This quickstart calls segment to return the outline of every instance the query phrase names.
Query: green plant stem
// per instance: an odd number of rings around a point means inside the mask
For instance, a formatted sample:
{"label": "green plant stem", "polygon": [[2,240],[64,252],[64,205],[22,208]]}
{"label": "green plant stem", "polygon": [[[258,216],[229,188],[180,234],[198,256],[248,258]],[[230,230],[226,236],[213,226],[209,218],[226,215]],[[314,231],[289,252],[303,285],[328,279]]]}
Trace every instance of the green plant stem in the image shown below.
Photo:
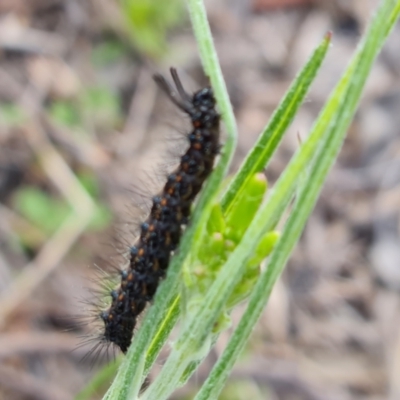
{"label": "green plant stem", "polygon": [[144,372],[143,376],[147,376],[161,349],[165,343],[168,338],[170,333],[179,317],[180,311],[180,295],[176,295],[172,300],[167,313],[164,318],[161,325],[158,328],[155,336],[150,344],[147,352],[146,363],[144,368]]}

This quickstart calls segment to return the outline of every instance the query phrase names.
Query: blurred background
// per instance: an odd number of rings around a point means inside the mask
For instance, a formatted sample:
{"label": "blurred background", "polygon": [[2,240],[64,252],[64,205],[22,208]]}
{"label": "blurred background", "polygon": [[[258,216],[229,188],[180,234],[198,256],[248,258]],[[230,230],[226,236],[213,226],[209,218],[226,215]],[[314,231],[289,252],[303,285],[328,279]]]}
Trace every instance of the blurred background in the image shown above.
{"label": "blurred background", "polygon": [[[183,0],[0,0],[0,399],[72,400],[102,365],[90,359],[80,362],[89,347],[77,348],[81,335],[87,334],[91,327],[74,320],[92,308],[83,301],[100,274],[95,268],[119,265],[118,250],[131,241],[137,224],[183,147],[187,122],[158,91],[151,77],[154,72],[167,73],[169,66],[177,66],[186,85],[195,90],[205,82]],[[400,26],[396,27],[376,64],[341,153],[298,246],[221,398],[233,400],[261,399],[276,400],[356,400],[400,399],[400,250],[399,239],[400,183]],[[237,168],[293,79],[328,29],[333,31],[333,44],[317,79],[266,174],[272,185],[307,132],[354,50],[378,1],[356,0],[210,0],[206,2],[220,60],[238,122],[240,137],[233,169]],[[175,399],[192,399],[229,337],[227,331],[188,385],[176,393]],[[110,383],[106,379],[94,398],[99,398]]]}

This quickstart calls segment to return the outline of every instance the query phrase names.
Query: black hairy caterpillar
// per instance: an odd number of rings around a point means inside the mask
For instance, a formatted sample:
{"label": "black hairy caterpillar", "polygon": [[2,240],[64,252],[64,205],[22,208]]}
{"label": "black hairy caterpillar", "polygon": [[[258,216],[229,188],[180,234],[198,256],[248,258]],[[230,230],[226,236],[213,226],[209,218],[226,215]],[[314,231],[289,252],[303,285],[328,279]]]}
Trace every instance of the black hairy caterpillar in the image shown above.
{"label": "black hairy caterpillar", "polygon": [[171,68],[170,72],[176,88],[175,90],[162,75],[155,75],[154,79],[162,91],[166,93],[172,102],[190,117],[193,129],[187,136],[189,146],[185,154],[181,156],[180,163],[176,170],[169,175],[166,183],[160,194],[154,197],[150,213],[146,221],[141,224],[140,234],[136,242],[130,249],[128,267],[120,273],[121,280],[118,288],[111,291],[111,304],[108,309],[100,313],[100,317],[104,324],[104,332],[101,336],[101,342],[118,346],[122,352],[126,353],[130,345],[137,319],[148,303],[152,301],[160,281],[165,276],[172,252],[177,248],[184,227],[188,222],[191,206],[206,179],[212,171],[215,158],[219,152],[219,128],[220,116],[215,109],[215,99],[211,88],[207,87],[200,90],[191,95],[185,91],[175,69]]}

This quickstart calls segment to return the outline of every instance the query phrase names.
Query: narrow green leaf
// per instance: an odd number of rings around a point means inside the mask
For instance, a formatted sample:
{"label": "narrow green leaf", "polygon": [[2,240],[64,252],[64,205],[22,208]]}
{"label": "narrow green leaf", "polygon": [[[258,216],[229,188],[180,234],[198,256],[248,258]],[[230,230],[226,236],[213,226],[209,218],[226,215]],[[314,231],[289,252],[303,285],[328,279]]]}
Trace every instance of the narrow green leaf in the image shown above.
{"label": "narrow green leaf", "polygon": [[257,172],[261,172],[267,165],[280,142],[286,130],[290,125],[303,101],[326,55],[330,42],[331,35],[329,32],[325,37],[321,43],[316,49],[305,66],[295,79],[289,89],[273,114],[270,121],[264,129],[253,148],[247,156],[239,170],[230,184],[222,200],[222,207],[225,211],[232,207],[234,198],[240,195],[246,185],[246,181]]}

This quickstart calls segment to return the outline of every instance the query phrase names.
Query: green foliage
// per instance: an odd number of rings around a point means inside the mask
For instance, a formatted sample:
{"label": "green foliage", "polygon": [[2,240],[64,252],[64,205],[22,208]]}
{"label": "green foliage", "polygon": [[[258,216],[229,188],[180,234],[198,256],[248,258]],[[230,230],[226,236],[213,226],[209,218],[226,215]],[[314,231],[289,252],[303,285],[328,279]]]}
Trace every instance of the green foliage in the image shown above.
{"label": "green foliage", "polygon": [[[183,281],[185,285],[184,289],[186,293],[184,297],[188,314],[196,313],[198,308],[202,303],[210,287],[215,280],[223,266],[237,246],[253,219],[264,198],[267,188],[267,181],[263,174],[257,173],[245,182],[245,187],[234,200],[233,205],[224,214],[220,203],[216,203],[212,208],[203,233],[196,242],[191,254],[183,270]],[[253,256],[248,262],[243,278],[233,291],[214,330],[214,334],[219,329],[224,329],[230,323],[228,312],[241,301],[247,297],[258,278],[260,271],[260,264],[271,252],[274,244],[279,236],[277,232],[267,232],[260,242]]]}
{"label": "green foliage", "polygon": [[[274,196],[278,200],[280,191],[284,190],[286,184],[296,177],[301,182],[297,197],[288,219],[285,224],[281,237],[274,248],[267,268],[262,274],[251,294],[247,308],[240,322],[223,353],[196,397],[196,400],[216,399],[221,391],[229,373],[242,350],[269,297],[273,286],[283,269],[290,254],[298,240],[308,217],[312,210],[327,174],[337,156],[354,113],[373,63],[386,38],[400,14],[400,1],[384,0],[369,28],[354,57],[320,115],[307,139],[293,158],[275,186],[270,204],[266,203],[265,216],[268,216],[268,205],[273,204]],[[302,179],[302,171],[307,170],[301,167],[303,160],[309,165],[307,179]],[[260,219],[264,216],[264,210],[260,210]]]}
{"label": "green foliage", "polygon": [[166,35],[169,30],[181,23],[184,18],[183,9],[183,0],[156,1],[152,0],[120,0],[122,10],[127,21],[128,29],[137,48],[151,56],[160,56],[166,48]]}

